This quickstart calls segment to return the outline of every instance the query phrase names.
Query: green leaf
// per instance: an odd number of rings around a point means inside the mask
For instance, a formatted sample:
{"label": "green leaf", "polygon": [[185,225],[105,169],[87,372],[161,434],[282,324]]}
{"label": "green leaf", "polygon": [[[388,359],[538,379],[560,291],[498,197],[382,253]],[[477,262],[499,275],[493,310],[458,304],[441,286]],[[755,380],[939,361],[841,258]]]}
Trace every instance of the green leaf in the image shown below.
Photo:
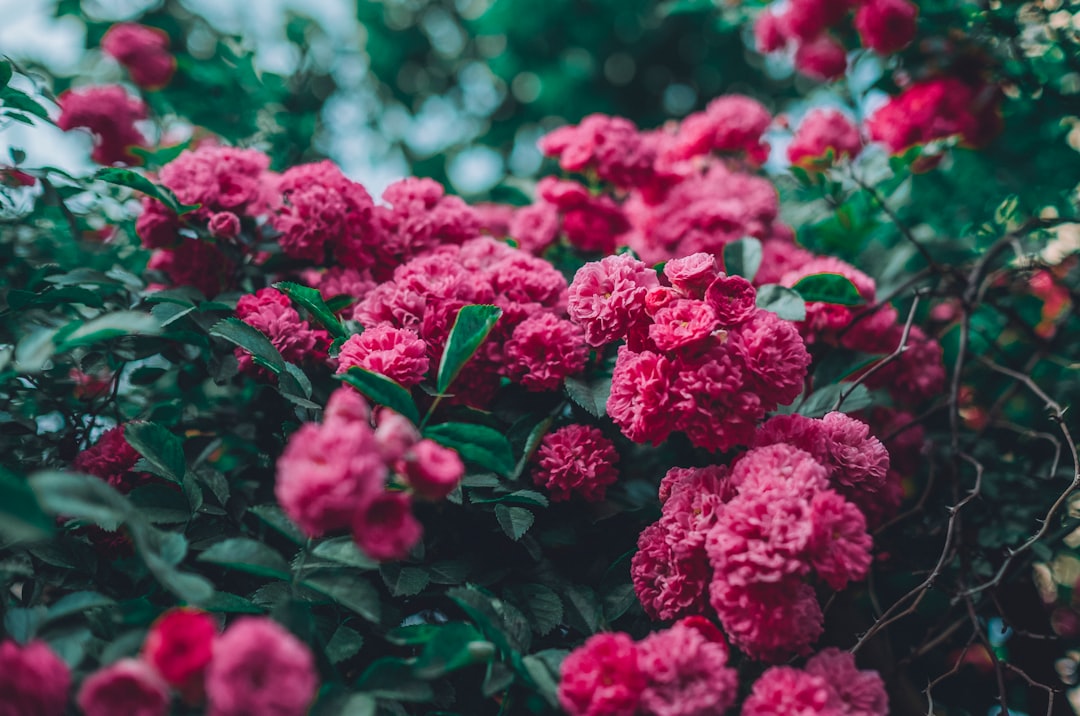
{"label": "green leaf", "polygon": [[129,523],[130,531],[137,553],[160,584],[180,599],[189,603],[199,605],[209,601],[214,595],[213,585],[203,577],[193,573],[178,571],[176,567],[187,553],[187,542],[182,534],[171,532],[164,532],[148,525],[135,513]]}
{"label": "green leaf", "polygon": [[248,510],[263,522],[277,532],[299,545],[305,544],[307,538],[299,528],[284,513],[278,505],[274,504],[256,505]]}
{"label": "green leaf", "polygon": [[[797,410],[798,414],[808,417],[819,418],[834,410],[837,401],[842,393],[852,388],[850,385],[840,384],[826,386],[817,390],[808,397]],[[872,402],[871,394],[865,385],[859,384],[844,401],[840,409],[844,412],[853,412],[870,406]]]}
{"label": "green leaf", "polygon": [[314,574],[307,577],[302,584],[329,597],[342,606],[358,614],[369,622],[378,623],[381,616],[381,606],[377,592],[370,582],[358,575],[345,570],[319,570]]}
{"label": "green leaf", "polygon": [[531,630],[524,615],[510,604],[476,587],[470,586],[450,588],[446,593],[469,617],[487,638],[506,653],[523,652],[527,650],[531,639]]}
{"label": "green leaf", "polygon": [[143,193],[159,201],[175,213],[181,215],[199,208],[199,205],[188,205],[182,204],[171,190],[166,187],[155,184],[142,175],[132,170],[117,168],[105,168],[100,170],[94,175],[95,179],[108,183],[133,189]]}
{"label": "green leaf", "polygon": [[425,679],[434,679],[461,668],[477,663],[483,663],[491,660],[495,653],[494,645],[484,639],[474,626],[461,622],[452,622],[438,627],[433,636],[426,642],[420,656],[413,666],[414,673],[419,677]]}
{"label": "green leaf", "polygon": [[370,570],[378,568],[379,564],[363,553],[356,545],[352,537],[338,537],[321,542],[314,547],[311,554],[315,557],[364,570]]}
{"label": "green leaf", "polygon": [[806,316],[806,303],[802,296],[792,289],[775,284],[765,284],[757,288],[756,301],[757,307],[774,313],[781,318],[790,321],[803,321]]}
{"label": "green leaf", "polygon": [[561,664],[569,652],[565,650],[547,649],[525,657],[522,662],[526,671],[536,686],[537,690],[547,701],[552,708],[559,708],[559,702],[557,696]]}
{"label": "green leaf", "polygon": [[804,277],[797,282],[793,288],[808,302],[816,302],[852,306],[863,305],[865,302],[855,286],[848,278],[836,273],[820,273]]}
{"label": "green leaf", "polygon": [[375,661],[366,669],[357,682],[357,687],[377,698],[410,702],[426,702],[434,699],[434,692],[431,685],[415,676],[411,664],[401,659],[390,657],[385,657]]}
{"label": "green leaf", "polygon": [[723,257],[724,269],[727,274],[740,276],[752,282],[762,262],[762,245],[758,239],[751,237],[745,237],[725,245],[723,249]]}
{"label": "green leaf", "polygon": [[332,310],[327,306],[318,290],[290,282],[276,282],[273,286],[306,309],[310,315],[336,338],[347,337],[347,332]]}
{"label": "green leaf", "polygon": [[587,586],[574,584],[566,584],[563,591],[566,607],[566,618],[569,625],[588,636],[597,632],[600,624],[601,610],[599,602],[594,591]]}
{"label": "green leaf", "polygon": [[516,588],[513,593],[524,607],[524,611],[529,618],[532,627],[538,635],[545,636],[561,623],[564,612],[562,600],[555,591],[542,584],[525,584]]}
{"label": "green leaf", "polygon": [[439,394],[445,394],[464,366],[491,332],[502,313],[501,309],[492,305],[468,305],[461,308],[456,317],[448,337],[446,347],[443,353],[438,370],[437,389]]}
{"label": "green leaf", "polygon": [[41,507],[49,514],[88,521],[108,531],[116,531],[134,511],[131,503],[106,482],[97,477],[73,473],[55,472],[36,473],[29,478],[29,483]]}
{"label": "green leaf", "polygon": [[227,592],[217,591],[208,599],[203,601],[202,605],[207,611],[219,613],[261,614],[265,612],[263,608],[246,598]]}
{"label": "green leaf", "polygon": [[535,519],[533,513],[523,507],[512,507],[502,504],[497,504],[495,508],[495,516],[504,532],[510,539],[515,541],[519,540],[532,525]]}
{"label": "green leaf", "polygon": [[389,563],[381,567],[380,572],[384,582],[393,597],[413,596],[420,593],[430,582],[430,578],[426,570],[415,567],[403,566],[397,563]]}
{"label": "green leaf", "polygon": [[161,333],[161,326],[157,319],[150,314],[138,311],[121,311],[100,316],[84,323],[65,335],[57,346],[59,351],[65,351],[74,347],[89,345],[102,341],[126,335],[157,335]]}
{"label": "green leaf", "polygon": [[8,86],[0,90],[0,99],[6,107],[26,112],[50,122],[48,111],[38,102],[26,93],[12,87]]}
{"label": "green leaf", "polygon": [[332,663],[337,664],[358,654],[362,647],[364,642],[363,636],[355,630],[343,625],[337,628],[327,644],[326,653]]}
{"label": "green leaf", "polygon": [[250,353],[256,363],[266,368],[275,374],[279,374],[285,370],[285,362],[280,353],[265,334],[236,317],[231,317],[222,320],[215,324],[209,331],[210,335],[222,338]]}
{"label": "green leaf", "polygon": [[106,607],[115,606],[115,600],[93,591],[81,591],[65,595],[49,606],[44,623],[58,620],[93,609]]}
{"label": "green leaf", "polygon": [[135,146],[129,148],[130,152],[143,160],[147,165],[162,166],[171,162],[191,146],[192,141],[188,140],[171,146],[166,146],[149,149],[147,148]]}
{"label": "green leaf", "polygon": [[481,425],[465,423],[443,423],[424,430],[424,436],[455,450],[466,460],[504,476],[509,476],[514,470],[515,464],[510,443],[502,433],[494,429]]}
{"label": "green leaf", "polygon": [[0,542],[30,541],[50,537],[55,530],[55,521],[45,514],[28,482],[24,479],[0,467]]}
{"label": "green leaf", "polygon": [[606,417],[606,406],[611,390],[611,376],[605,376],[592,381],[586,382],[577,378],[569,377],[565,379],[565,386],[567,393],[572,401],[583,408],[591,415],[598,418]]}
{"label": "green leaf", "polygon": [[349,384],[375,403],[385,406],[407,418],[417,425],[420,419],[418,410],[410,392],[395,381],[380,374],[358,367],[353,367],[344,373],[336,374],[335,378]]}
{"label": "green leaf", "polygon": [[281,555],[265,544],[246,538],[231,538],[215,544],[198,556],[198,561],[211,563],[259,576],[286,580],[291,579],[291,572],[288,563]]}
{"label": "green leaf", "polygon": [[176,483],[181,483],[187,470],[182,440],[165,428],[155,423],[142,421],[131,421],[124,427],[124,437],[129,444],[145,458],[151,468],[150,472]]}
{"label": "green leaf", "polygon": [[6,87],[13,75],[13,70],[11,62],[7,60],[0,60],[0,87]]}

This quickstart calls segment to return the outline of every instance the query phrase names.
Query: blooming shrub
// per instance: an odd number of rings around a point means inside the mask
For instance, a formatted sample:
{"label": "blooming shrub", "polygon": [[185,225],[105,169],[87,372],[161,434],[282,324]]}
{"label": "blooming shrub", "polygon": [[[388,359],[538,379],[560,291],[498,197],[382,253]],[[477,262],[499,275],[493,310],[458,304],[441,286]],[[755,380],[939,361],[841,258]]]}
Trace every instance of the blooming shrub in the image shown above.
{"label": "blooming shrub", "polygon": [[[0,294],[0,445],[11,458],[0,471],[0,715],[88,713],[314,716],[404,714],[663,716],[904,713],[948,682],[990,685],[1034,714],[1029,658],[1009,652],[997,624],[1047,640],[1080,634],[1055,585],[1076,571],[1053,552],[1075,541],[1069,489],[1044,501],[1041,488],[1077,461],[1066,397],[1073,386],[1077,232],[1070,216],[1078,177],[1058,204],[972,199],[922,212],[965,165],[991,155],[1026,86],[986,58],[1008,43],[921,35],[947,11],[902,0],[792,0],[759,10],[730,6],[764,53],[786,53],[801,76],[849,82],[830,108],[783,103],[808,86],[802,77],[772,97],[730,93],[706,98],[657,127],[597,111],[550,129],[537,143],[549,175],[469,201],[431,177],[404,177],[376,192],[310,146],[281,151],[271,116],[302,105],[273,94],[247,133],[184,126],[182,97],[216,74],[263,82],[243,58],[198,59],[199,37],[125,22],[99,33],[104,77],[122,70],[134,86],[76,84],[56,96],[23,92],[35,79],[3,60],[0,115],[92,134],[96,173],[82,178],[12,155],[0,178],[15,199],[0,204],[4,289]],[[511,96],[526,103],[530,82],[510,79]],[[950,714],[970,691],[963,685],[948,693]],[[1036,624],[1035,595],[1056,617]],[[768,57],[773,80],[784,81],[780,57]]]}

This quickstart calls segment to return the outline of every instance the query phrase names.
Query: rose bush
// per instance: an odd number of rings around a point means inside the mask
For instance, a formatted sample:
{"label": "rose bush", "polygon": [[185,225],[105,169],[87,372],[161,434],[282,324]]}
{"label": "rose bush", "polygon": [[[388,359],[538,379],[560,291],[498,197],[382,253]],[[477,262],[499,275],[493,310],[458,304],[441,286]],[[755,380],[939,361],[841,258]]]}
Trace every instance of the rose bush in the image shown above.
{"label": "rose bush", "polygon": [[600,112],[553,129],[538,142],[553,171],[512,202],[468,202],[427,177],[393,181],[378,197],[327,159],[299,160],[252,133],[207,130],[167,100],[200,76],[196,58],[171,54],[169,33],[133,22],[114,25],[101,38],[101,51],[128,73],[123,83],[78,82],[57,96],[12,61],[0,63],[0,115],[88,136],[89,176],[31,164],[15,149],[5,169],[0,387],[5,465],[0,474],[0,714],[542,714],[656,716],[909,713],[943,697],[950,709],[1036,708],[1071,681],[1039,672],[1080,634],[1068,595],[1075,586],[1077,451],[1065,397],[1076,385],[1075,185],[1034,205],[1016,196],[988,207],[958,202],[965,217],[926,221],[903,202],[1008,138],[1015,67],[997,67],[976,19],[930,63],[918,41],[937,37],[920,8],[906,0],[797,1],[739,18],[762,52],[819,82],[858,76],[853,63],[890,61],[886,100],[811,110],[797,123],[748,95],[727,93],[652,129]]}

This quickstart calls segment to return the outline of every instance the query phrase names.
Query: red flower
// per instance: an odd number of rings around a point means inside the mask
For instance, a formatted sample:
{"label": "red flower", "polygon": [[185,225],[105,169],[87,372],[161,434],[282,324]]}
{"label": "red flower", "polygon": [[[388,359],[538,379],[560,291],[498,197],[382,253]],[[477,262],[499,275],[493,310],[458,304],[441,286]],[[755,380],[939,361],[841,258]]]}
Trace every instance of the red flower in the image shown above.
{"label": "red flower", "polygon": [[169,83],[176,68],[176,59],[168,52],[169,38],[165,31],[133,23],[118,23],[109,28],[101,40],[101,48],[104,53],[113,57],[128,70],[135,84],[149,90],[159,89]]}
{"label": "red flower", "polygon": [[132,146],[145,146],[147,140],[135,126],[135,121],[147,118],[147,106],[139,99],[130,97],[124,89],[116,84],[65,91],[58,99],[61,112],[56,125],[66,132],[80,127],[87,129],[94,135],[93,161],[103,165],[122,164],[138,164],[138,159],[129,151]]}
{"label": "red flower", "polygon": [[143,646],[143,657],[161,676],[167,683],[180,691],[189,703],[197,703],[203,695],[203,676],[211,660],[213,643],[217,632],[217,623],[209,614],[195,609],[179,608],[168,611],[152,625]]}

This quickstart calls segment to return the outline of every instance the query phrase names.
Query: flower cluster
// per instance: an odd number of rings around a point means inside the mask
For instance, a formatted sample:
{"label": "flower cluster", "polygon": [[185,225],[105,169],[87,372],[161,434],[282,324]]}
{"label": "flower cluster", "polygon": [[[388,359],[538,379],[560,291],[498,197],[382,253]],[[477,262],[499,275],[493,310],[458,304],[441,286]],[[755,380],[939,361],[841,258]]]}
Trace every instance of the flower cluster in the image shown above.
{"label": "flower cluster", "polygon": [[579,269],[570,288],[569,309],[571,319],[583,327],[588,344],[600,348],[620,338],[627,341],[618,351],[606,412],[632,441],[658,444],[674,430],[684,431],[695,445],[716,451],[750,443],[757,422],[778,405],[791,402],[801,391],[810,358],[794,326],[755,306],[755,290],[747,280],[720,272],[712,255],[701,253],[667,262],[664,269],[665,286],[644,263],[627,254],[608,257]]}
{"label": "flower cluster", "polygon": [[861,505],[882,498],[888,471],[888,455],[881,443],[869,435],[867,426],[841,413],[831,413],[822,420],[780,415],[764,425],[755,437],[754,448],[737,457],[732,468],[672,469],[660,484],[662,518],[642,532],[631,569],[635,590],[647,613],[655,619],[668,620],[707,612],[706,600],[733,643],[753,658],[778,662],[793,652],[805,653],[822,632],[822,613],[809,577],[813,573],[834,590],[863,578],[869,566],[871,543]]}
{"label": "flower cluster", "polygon": [[269,618],[241,618],[219,635],[217,623],[209,614],[192,609],[182,608],[169,611],[155,622],[146,637],[140,657],[120,659],[85,678],[77,694],[78,705],[86,716],[108,716],[121,713],[142,716],[164,716],[170,712],[170,704],[174,691],[189,707],[207,703],[207,713],[217,716],[240,716],[251,713],[272,713],[281,716],[303,716],[314,698],[319,683],[313,657],[307,646]]}
{"label": "flower cluster", "polygon": [[[273,288],[262,288],[254,294],[242,296],[237,303],[236,314],[241,320],[262,332],[271,342],[285,360],[298,364],[320,363],[327,361],[330,342],[329,334],[321,328],[313,328],[307,321],[302,319],[287,296]],[[242,371],[256,371],[251,354],[247,351],[236,348],[235,353]]]}
{"label": "flower cluster", "polygon": [[[413,425],[400,415],[384,409],[373,419],[366,401],[350,387],[339,388],[326,405],[323,423],[306,423],[292,435],[277,463],[276,495],[284,510],[308,536],[316,537],[335,530],[351,529],[357,544],[374,560],[402,559],[421,538],[422,528],[411,512],[412,498],[439,501],[455,488],[464,473],[464,466],[455,452],[420,436]],[[391,482],[392,474],[401,480]]]}
{"label": "flower cluster", "polygon": [[581,330],[565,318],[567,287],[565,278],[550,263],[490,238],[481,236],[458,245],[443,245],[399,267],[388,280],[367,293],[355,307],[352,316],[366,328],[364,334],[352,340],[358,351],[350,349],[347,360],[354,361],[358,355],[369,361],[376,351],[361,348],[369,331],[378,331],[387,353],[378,358],[406,378],[405,384],[415,383],[425,367],[418,343],[426,345],[428,365],[438,365],[459,309],[468,304],[493,304],[503,311],[493,331],[454,383],[455,400],[477,406],[486,406],[504,377],[518,382],[530,391],[557,389],[563,379],[582,370],[589,355]]}
{"label": "flower cluster", "polygon": [[130,151],[132,147],[144,147],[148,141],[136,126],[137,121],[146,119],[148,112],[146,104],[140,99],[131,97],[124,88],[117,85],[103,85],[92,87],[67,90],[57,98],[61,112],[56,122],[61,130],[86,129],[93,135],[94,149],[91,156],[95,162],[105,165],[138,163],[137,159]]}
{"label": "flower cluster", "polygon": [[132,81],[141,88],[149,90],[160,89],[169,83],[176,68],[176,59],[168,52],[169,38],[165,31],[134,23],[118,23],[109,28],[101,39],[101,48],[104,53],[114,58],[129,71]]}
{"label": "flower cluster", "polygon": [[533,472],[534,483],[546,488],[553,501],[567,501],[574,493],[590,503],[603,500],[608,486],[617,481],[618,473],[616,466],[619,456],[614,446],[599,429],[577,424],[572,424],[545,435],[535,456],[536,466]]}
{"label": "flower cluster", "polygon": [[823,80],[831,80],[842,76],[847,68],[846,50],[833,31],[840,29],[854,8],[854,27],[863,46],[883,55],[895,53],[910,44],[915,37],[918,5],[908,0],[789,0],[780,13],[769,7],[756,20],[754,31],[759,51],[769,53],[785,49],[793,49],[795,67],[807,76]]}
{"label": "flower cluster", "polygon": [[593,636],[564,660],[558,694],[560,704],[570,716],[704,716],[722,713],[732,705],[738,693],[737,672],[728,665],[729,651],[723,636],[711,622],[701,617],[689,617],[636,643],[625,633],[604,633]]}
{"label": "flower cluster", "polygon": [[743,704],[742,716],[786,716],[790,714],[802,714],[808,716],[830,716],[844,714],[863,716],[886,716],[888,712],[888,699],[881,676],[875,671],[857,669],[853,655],[831,647],[810,658],[802,670],[785,665],[769,668],[754,684],[750,695]]}

